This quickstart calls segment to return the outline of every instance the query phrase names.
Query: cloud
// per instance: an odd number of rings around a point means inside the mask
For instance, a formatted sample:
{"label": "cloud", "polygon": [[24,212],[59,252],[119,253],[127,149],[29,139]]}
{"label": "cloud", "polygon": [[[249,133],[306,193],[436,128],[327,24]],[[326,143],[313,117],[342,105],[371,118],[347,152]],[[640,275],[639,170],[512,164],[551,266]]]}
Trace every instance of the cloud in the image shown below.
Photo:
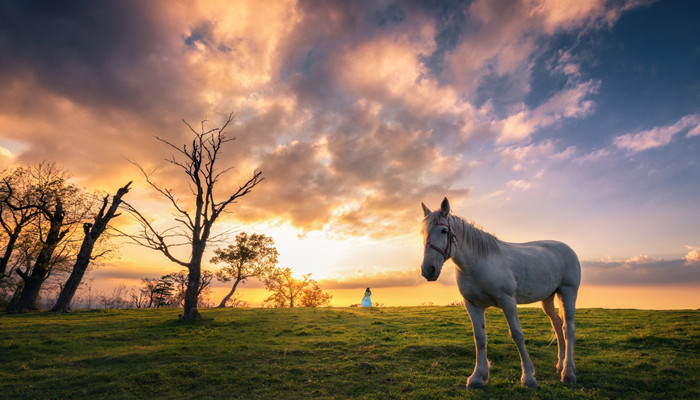
{"label": "cloud", "polygon": [[500,151],[500,155],[503,160],[511,165],[512,171],[523,171],[527,166],[534,165],[538,165],[543,161],[549,160],[556,161],[561,161],[571,159],[575,153],[575,147],[571,146],[558,152],[554,141],[550,140],[545,140],[537,144],[530,144],[522,146],[518,145],[512,145],[504,148]]}
{"label": "cloud", "polygon": [[532,183],[524,180],[511,180],[505,185],[509,189],[517,189],[523,191],[529,190],[532,186]]}
{"label": "cloud", "polygon": [[[464,157],[466,150],[495,146],[517,171],[542,159],[567,160],[575,149],[557,150],[553,140],[531,144],[534,133],[567,118],[584,118],[595,109],[591,97],[600,85],[596,80],[581,81],[581,74],[571,56],[560,56],[558,71],[570,77],[567,85],[532,108],[524,105],[532,79],[532,61],[541,42],[560,30],[583,29],[609,13],[599,2],[567,3],[522,1],[455,3],[274,2],[239,1],[232,4],[210,1],[178,3],[155,2],[59,3],[39,8],[23,2],[2,6],[0,75],[0,121],[3,126],[3,138],[17,142],[22,150],[14,155],[18,163],[53,160],[72,171],[84,186],[110,188],[135,178],[135,191],[144,181],[124,157],[138,161],[158,179],[186,193],[188,189],[179,179],[181,172],[161,160],[170,156],[170,149],[154,139],[154,134],[176,144],[187,143],[191,136],[181,118],[196,126],[205,118],[207,127],[217,126],[232,110],[239,116],[229,131],[237,139],[225,148],[220,165],[236,167],[219,182],[221,191],[231,188],[258,167],[267,179],[237,206],[233,219],[244,222],[259,220],[286,221],[300,229],[342,231],[352,234],[405,232],[414,221],[414,204],[447,195],[457,203],[470,193],[464,180],[482,162]],[[474,100],[492,77],[508,82],[503,102]]]}
{"label": "cloud", "polygon": [[325,289],[341,289],[360,288],[369,286],[373,288],[402,287],[410,287],[417,286],[426,281],[421,275],[419,270],[412,270],[410,271],[382,272],[372,275],[339,280],[320,280],[319,285]]}
{"label": "cloud", "polygon": [[574,161],[579,165],[590,162],[595,162],[611,154],[610,149],[602,148],[580,157],[577,157]]}
{"label": "cloud", "polygon": [[615,137],[613,141],[616,147],[634,153],[667,145],[672,141],[674,136],[683,131],[690,128],[688,133],[688,137],[696,135],[700,132],[700,117],[696,114],[691,114],[683,117],[673,124],[654,128],[634,133],[630,133]]}
{"label": "cloud", "polygon": [[575,86],[564,89],[551,96],[547,101],[531,111],[521,104],[522,111],[511,115],[498,123],[500,127],[500,134],[496,143],[509,143],[527,140],[538,129],[549,127],[565,118],[583,118],[594,111],[594,103],[590,100],[586,100],[586,96],[597,92],[600,85],[598,81],[591,80],[576,84]]}
{"label": "cloud", "polygon": [[530,10],[530,15],[538,17],[544,22],[544,28],[546,32],[553,33],[560,29],[572,29],[583,25],[593,19],[599,18],[605,11],[605,0],[595,0],[582,2],[574,0],[565,1],[557,0],[541,0],[531,2],[532,6]]}
{"label": "cloud", "polygon": [[688,253],[682,258],[685,260],[685,264],[687,265],[700,264],[700,247],[687,245],[685,246],[688,251]]}
{"label": "cloud", "polygon": [[638,285],[688,284],[700,283],[700,254],[697,247],[691,246],[685,246],[689,251],[687,255],[680,259],[665,260],[644,255],[635,256],[623,261],[612,260],[590,261],[582,261],[582,280],[584,284]]}
{"label": "cloud", "polygon": [[[361,276],[343,279],[325,279],[319,281],[319,285],[325,289],[346,289],[371,287],[372,288],[409,287],[416,287],[426,282],[418,268],[413,270],[385,272],[380,272],[373,275]],[[456,285],[455,275],[452,270],[453,268],[451,263],[446,263],[443,267],[441,275],[438,282],[444,285]]]}
{"label": "cloud", "polygon": [[403,127],[380,122],[372,117],[372,107],[357,105],[350,114],[335,121],[334,130],[316,140],[296,141],[279,146],[261,157],[259,167],[268,178],[250,195],[251,203],[241,205],[241,216],[244,220],[271,219],[287,220],[300,229],[329,229],[360,233],[371,226],[385,234],[400,230],[404,224],[413,223],[416,199],[422,199],[450,195],[458,200],[467,193],[460,189],[450,189],[463,173],[458,159],[443,155],[430,139],[430,132],[407,130]]}

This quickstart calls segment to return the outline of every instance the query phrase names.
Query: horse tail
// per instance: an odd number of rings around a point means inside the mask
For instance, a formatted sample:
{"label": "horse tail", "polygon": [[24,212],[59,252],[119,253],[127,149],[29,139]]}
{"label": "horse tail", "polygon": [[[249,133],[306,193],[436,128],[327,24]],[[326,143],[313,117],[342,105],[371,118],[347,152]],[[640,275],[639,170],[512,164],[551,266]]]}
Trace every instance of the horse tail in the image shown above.
{"label": "horse tail", "polygon": [[[563,324],[565,320],[565,316],[563,302],[561,297],[557,291],[555,298],[556,297],[557,298],[558,306],[558,315],[562,324]],[[552,326],[551,330],[551,334],[548,346],[550,346],[557,340],[556,333],[554,326]]]}
{"label": "horse tail", "polygon": [[561,295],[557,290],[557,296],[556,296],[558,304],[558,314],[562,323],[563,324],[565,320],[565,316],[563,300]]}

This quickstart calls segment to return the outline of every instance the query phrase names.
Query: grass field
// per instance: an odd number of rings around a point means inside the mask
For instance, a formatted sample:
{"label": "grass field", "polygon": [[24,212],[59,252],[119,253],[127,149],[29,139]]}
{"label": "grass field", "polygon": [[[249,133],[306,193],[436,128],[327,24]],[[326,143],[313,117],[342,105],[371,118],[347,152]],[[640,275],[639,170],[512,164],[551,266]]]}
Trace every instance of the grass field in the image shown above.
{"label": "grass field", "polygon": [[466,390],[466,379],[474,367],[474,347],[469,318],[462,307],[401,307],[393,308],[245,309],[204,309],[202,322],[179,322],[177,309],[153,309],[77,312],[65,315],[42,313],[19,315],[0,315],[0,399],[73,399],[77,398],[150,399],[303,399],[318,398],[359,399],[569,398],[700,399],[700,311],[649,311],[584,309],[577,312],[576,366],[579,382],[572,386],[561,385],[555,372],[557,344],[549,345],[551,330],[547,317],[538,309],[521,309],[521,321],[540,387],[535,391],[520,387],[520,364],[517,352],[509,337],[505,320],[498,309],[487,310],[488,352],[492,364],[490,379],[484,390]]}

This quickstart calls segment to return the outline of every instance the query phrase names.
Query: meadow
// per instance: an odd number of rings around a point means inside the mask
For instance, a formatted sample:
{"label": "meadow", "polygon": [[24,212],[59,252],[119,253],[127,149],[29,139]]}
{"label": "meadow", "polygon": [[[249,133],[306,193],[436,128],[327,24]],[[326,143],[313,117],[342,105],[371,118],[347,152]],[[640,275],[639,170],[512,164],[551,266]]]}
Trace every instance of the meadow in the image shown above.
{"label": "meadow", "polygon": [[533,391],[520,386],[520,362],[500,309],[487,310],[488,356],[492,364],[490,379],[485,389],[466,390],[466,379],[474,367],[474,348],[470,322],[462,306],[430,307],[251,309],[203,309],[201,321],[188,322],[178,320],[179,309],[91,310],[59,315],[44,313],[0,316],[0,398],[15,399],[315,399],[537,399],[602,399],[607,398],[664,399],[700,399],[700,311],[657,311],[582,309],[577,312],[576,360],[578,383],[570,386],[560,383],[556,371],[556,343],[550,345],[551,325],[539,308],[521,308],[521,319],[528,349],[535,365],[539,388]]}

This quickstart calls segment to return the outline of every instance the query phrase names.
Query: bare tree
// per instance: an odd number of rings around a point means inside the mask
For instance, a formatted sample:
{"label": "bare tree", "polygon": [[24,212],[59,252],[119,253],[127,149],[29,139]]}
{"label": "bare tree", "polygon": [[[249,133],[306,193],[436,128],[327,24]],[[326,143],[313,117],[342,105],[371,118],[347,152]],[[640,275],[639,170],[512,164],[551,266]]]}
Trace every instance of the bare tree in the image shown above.
{"label": "bare tree", "polygon": [[89,264],[93,257],[93,250],[97,241],[105,231],[110,220],[115,217],[121,215],[116,213],[124,195],[129,192],[130,181],[123,187],[119,189],[112,199],[111,205],[107,208],[109,204],[109,196],[105,196],[101,207],[94,219],[94,223],[86,223],[83,225],[84,233],[84,238],[75,262],[72,269],[70,276],[61,290],[55,305],[51,310],[53,312],[66,312],[70,309],[70,304]]}
{"label": "bare tree", "polygon": [[[136,162],[131,162],[141,170],[149,185],[169,201],[176,214],[173,222],[175,226],[165,230],[157,229],[152,222],[133,207],[125,203],[131,213],[141,225],[140,233],[127,235],[139,245],[159,251],[173,262],[188,269],[188,281],[185,295],[183,319],[191,320],[201,318],[198,308],[198,292],[201,280],[201,263],[208,241],[212,240],[212,226],[226,209],[239,198],[247,194],[264,179],[261,172],[256,170],[251,177],[233,193],[221,197],[216,195],[215,190],[221,176],[232,168],[217,169],[217,163],[222,145],[234,140],[226,135],[225,130],[235,117],[231,113],[222,127],[206,130],[204,125],[206,121],[202,121],[200,131],[195,130],[186,121],[182,120],[194,135],[190,147],[186,144],[181,147],[157,136],[156,139],[171,147],[176,153],[167,161],[183,171],[192,194],[190,208],[180,202],[176,197],[173,190],[156,184],[151,179],[150,175]],[[173,254],[174,247],[184,245],[189,246],[189,255],[186,259]]]}
{"label": "bare tree", "polygon": [[156,299],[156,291],[158,283],[158,279],[154,278],[143,278],[141,279],[143,286],[140,290],[139,298],[143,297],[145,299],[142,306],[145,308],[155,307]]}
{"label": "bare tree", "polygon": [[137,288],[132,288],[128,293],[129,297],[131,301],[131,306],[134,308],[144,308],[148,307],[148,303],[149,299],[144,291]]}
{"label": "bare tree", "polygon": [[262,234],[255,234],[249,235],[243,232],[236,236],[236,244],[230,244],[224,249],[216,249],[211,262],[218,263],[223,262],[227,264],[216,272],[217,279],[222,282],[234,281],[231,291],[223,299],[218,307],[224,307],[236,290],[239,283],[244,282],[248,279],[254,277],[263,280],[276,270],[277,258],[279,254],[274,246],[273,239]]}
{"label": "bare tree", "polygon": [[239,297],[231,297],[227,302],[225,306],[226,307],[238,308],[245,307],[249,307],[249,303],[241,298]]}
{"label": "bare tree", "polygon": [[[188,280],[188,270],[183,270],[179,272],[167,274],[160,279],[172,282],[175,291],[173,295],[173,303],[178,306],[183,306],[185,297]],[[208,294],[210,285],[214,277],[214,273],[208,270],[202,269],[200,284],[197,295],[198,294],[199,301]]]}

